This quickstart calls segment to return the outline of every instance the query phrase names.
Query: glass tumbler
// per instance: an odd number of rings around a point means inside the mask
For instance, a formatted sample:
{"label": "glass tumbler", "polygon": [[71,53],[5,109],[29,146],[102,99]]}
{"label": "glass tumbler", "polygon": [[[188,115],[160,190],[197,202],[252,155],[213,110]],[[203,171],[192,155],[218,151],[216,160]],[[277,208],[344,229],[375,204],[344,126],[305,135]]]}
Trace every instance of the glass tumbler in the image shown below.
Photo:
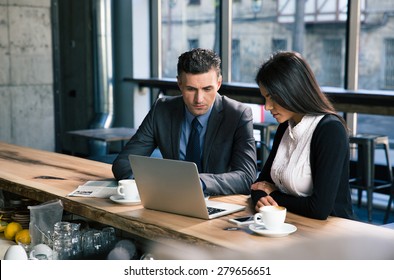
{"label": "glass tumbler", "polygon": [[53,259],[58,260],[63,260],[68,259],[71,257],[72,253],[72,230],[71,223],[67,222],[58,222],[54,224],[53,239]]}
{"label": "glass tumbler", "polygon": [[88,259],[94,256],[95,251],[93,239],[93,232],[92,230],[88,230],[82,234],[82,254],[85,259]]}
{"label": "glass tumbler", "polygon": [[105,227],[101,230],[102,236],[103,249],[105,252],[109,252],[114,246],[116,241],[116,236],[115,229],[112,227]]}
{"label": "glass tumbler", "polygon": [[71,226],[71,232],[72,246],[72,250],[71,254],[73,259],[78,259],[81,257],[82,249],[82,244],[80,228],[80,224],[72,223]]}

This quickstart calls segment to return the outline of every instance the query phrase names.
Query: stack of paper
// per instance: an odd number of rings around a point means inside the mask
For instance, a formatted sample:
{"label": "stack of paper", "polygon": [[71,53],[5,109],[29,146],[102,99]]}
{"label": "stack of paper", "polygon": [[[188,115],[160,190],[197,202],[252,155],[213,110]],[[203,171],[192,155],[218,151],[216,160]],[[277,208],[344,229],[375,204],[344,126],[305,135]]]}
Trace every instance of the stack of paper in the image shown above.
{"label": "stack of paper", "polygon": [[106,180],[104,181],[87,181],[85,184],[78,186],[78,188],[69,194],[67,195],[69,196],[90,197],[108,198],[113,195],[117,195],[117,190],[118,184],[116,180]]}

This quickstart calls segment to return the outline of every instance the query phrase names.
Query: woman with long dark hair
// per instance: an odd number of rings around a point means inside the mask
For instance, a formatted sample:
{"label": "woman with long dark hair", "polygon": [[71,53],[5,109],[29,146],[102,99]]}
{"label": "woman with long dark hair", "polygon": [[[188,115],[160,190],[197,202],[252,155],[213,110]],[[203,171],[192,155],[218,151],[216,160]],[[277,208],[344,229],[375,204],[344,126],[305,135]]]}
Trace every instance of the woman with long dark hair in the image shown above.
{"label": "woman with long dark hair", "polygon": [[329,215],[347,218],[353,218],[353,214],[349,184],[349,146],[348,131],[345,120],[337,114],[332,104],[321,90],[309,65],[299,53],[293,52],[278,52],[273,55],[260,67],[255,80],[265,101],[265,107],[280,124],[276,132],[271,152],[257,180],[251,187],[251,193],[256,212],[266,205],[280,205],[286,207],[290,212],[317,219],[326,219]]}

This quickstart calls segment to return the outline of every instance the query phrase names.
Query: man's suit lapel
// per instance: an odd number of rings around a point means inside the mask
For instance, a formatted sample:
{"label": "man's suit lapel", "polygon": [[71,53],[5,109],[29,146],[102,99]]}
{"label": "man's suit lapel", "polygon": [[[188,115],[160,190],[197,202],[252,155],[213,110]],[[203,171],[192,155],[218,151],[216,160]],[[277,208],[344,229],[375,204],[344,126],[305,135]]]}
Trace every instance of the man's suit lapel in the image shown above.
{"label": "man's suit lapel", "polygon": [[218,94],[217,93],[215,100],[208,123],[207,131],[206,132],[204,145],[203,156],[202,161],[203,159],[202,167],[204,172],[206,167],[210,152],[212,148],[213,143],[213,139],[215,139],[220,127],[222,122],[223,116],[222,112],[223,110],[222,97]]}
{"label": "man's suit lapel", "polygon": [[184,104],[182,98],[180,98],[177,103],[180,101],[181,105],[177,104],[174,106],[170,127],[169,126],[171,137],[168,139],[175,139],[168,145],[171,145],[171,150],[173,154],[173,158],[175,159],[179,159],[180,140],[181,130],[181,125],[184,118]]}

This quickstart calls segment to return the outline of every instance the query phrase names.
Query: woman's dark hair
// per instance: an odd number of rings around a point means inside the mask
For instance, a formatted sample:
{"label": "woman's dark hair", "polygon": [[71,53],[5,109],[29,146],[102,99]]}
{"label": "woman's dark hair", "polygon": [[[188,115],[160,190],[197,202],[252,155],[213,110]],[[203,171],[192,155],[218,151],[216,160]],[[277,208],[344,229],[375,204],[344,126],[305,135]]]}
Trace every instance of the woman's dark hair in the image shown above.
{"label": "woman's dark hair", "polygon": [[221,60],[219,56],[213,51],[208,49],[196,48],[182,54],[178,57],[177,71],[178,77],[183,73],[199,74],[208,72],[212,69],[216,70],[218,78],[221,74]]}
{"label": "woman's dark hair", "polygon": [[346,126],[344,119],[338,115],[333,106],[325,94],[321,91],[314,74],[309,65],[299,53],[288,51],[280,51],[272,55],[259,69],[255,79],[256,83],[260,86],[264,87],[267,92],[276,103],[288,110],[296,113],[313,115],[330,114],[336,115],[342,122]]}

